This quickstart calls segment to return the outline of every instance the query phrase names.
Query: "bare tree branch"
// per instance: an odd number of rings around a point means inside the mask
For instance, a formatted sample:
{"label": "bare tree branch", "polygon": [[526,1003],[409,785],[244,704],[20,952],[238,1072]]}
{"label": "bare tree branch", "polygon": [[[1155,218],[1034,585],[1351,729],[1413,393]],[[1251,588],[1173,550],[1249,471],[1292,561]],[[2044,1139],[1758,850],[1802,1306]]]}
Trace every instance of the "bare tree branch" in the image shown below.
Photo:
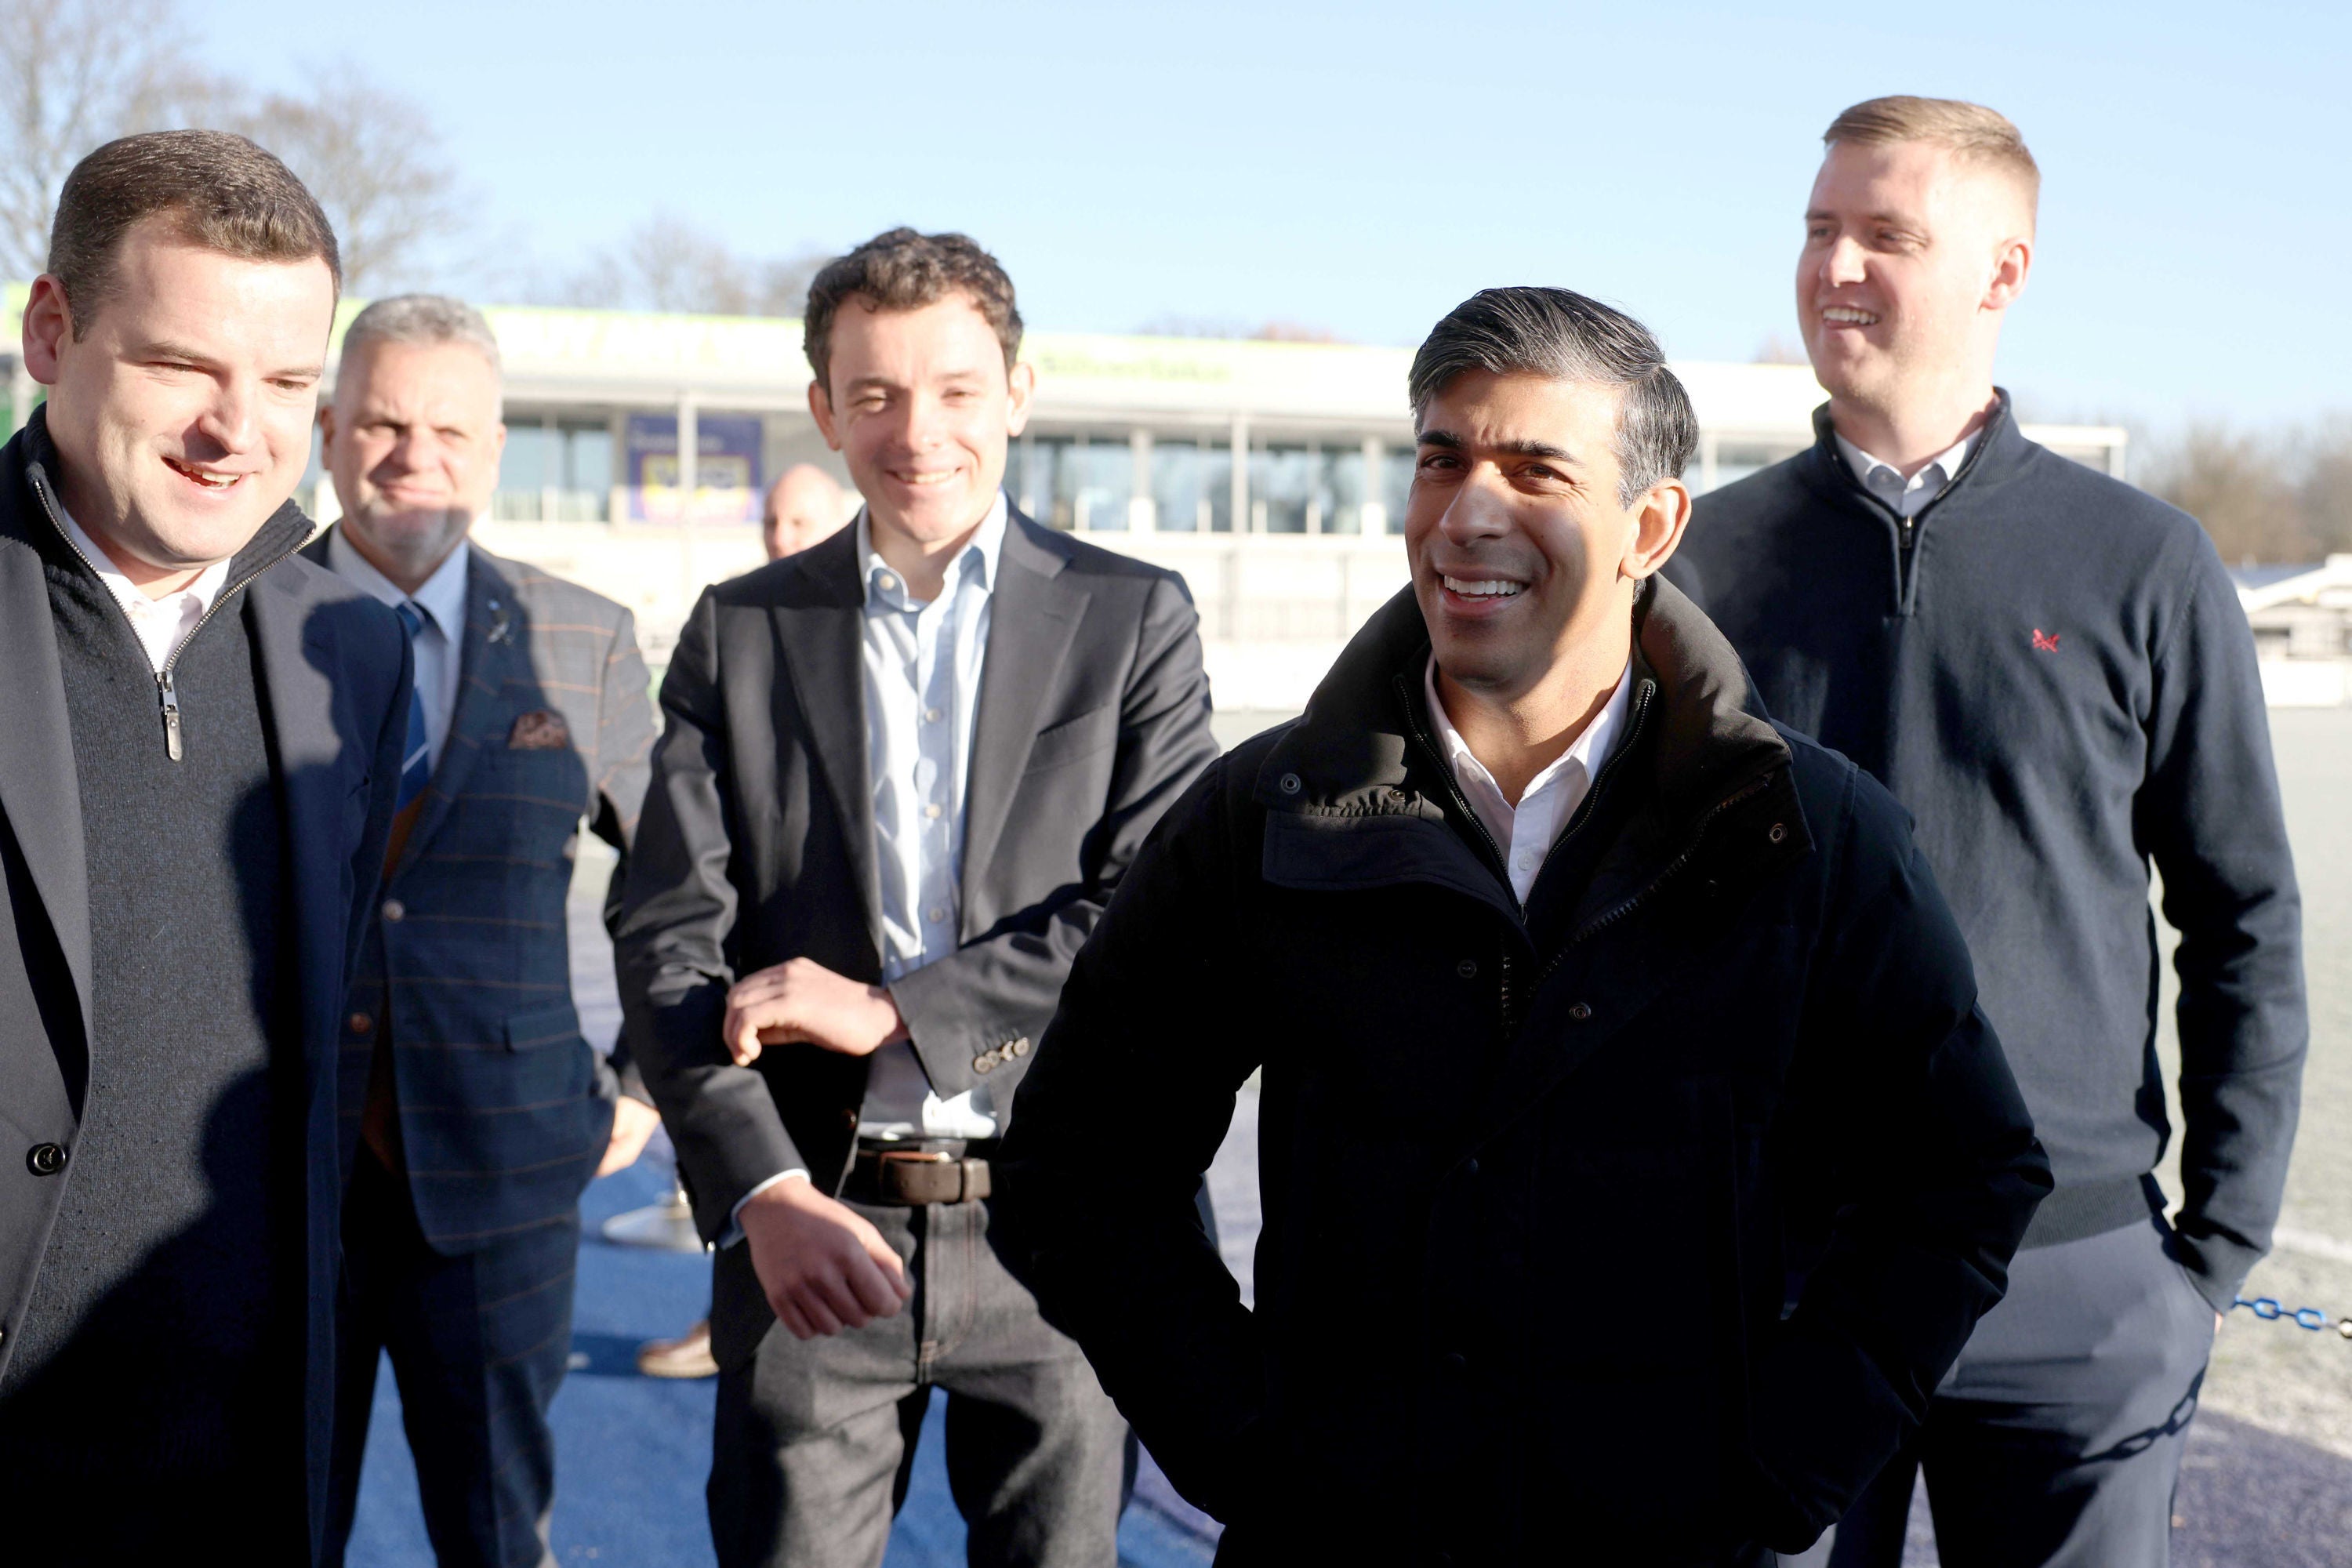
{"label": "bare tree branch", "polygon": [[172,123],[191,96],[192,80],[178,64],[187,54],[171,0],[0,0],[0,274],[27,279],[44,268],[58,192],[75,162],[114,137]]}
{"label": "bare tree branch", "polygon": [[738,255],[722,238],[677,214],[659,214],[633,228],[617,247],[601,253],[553,290],[561,302],[599,308],[623,308],[689,313],[797,317],[803,310],[809,281],[830,257],[821,251],[764,261]]}
{"label": "bare tree branch", "polygon": [[454,197],[456,182],[436,129],[418,105],[374,83],[352,65],[341,63],[320,74],[305,95],[273,93],[242,103],[226,92],[214,122],[248,136],[278,155],[310,188],[326,212],[339,237],[346,290],[361,296],[428,281],[425,275],[431,247],[454,237],[463,226]]}

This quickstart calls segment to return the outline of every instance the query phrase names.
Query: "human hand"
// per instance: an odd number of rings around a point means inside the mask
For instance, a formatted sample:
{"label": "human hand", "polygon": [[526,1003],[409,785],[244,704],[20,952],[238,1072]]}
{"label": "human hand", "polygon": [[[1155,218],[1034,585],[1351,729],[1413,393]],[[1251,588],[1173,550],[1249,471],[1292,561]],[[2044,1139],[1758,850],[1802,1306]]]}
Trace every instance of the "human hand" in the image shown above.
{"label": "human hand", "polygon": [[610,1139],[594,1173],[600,1178],[633,1165],[640,1156],[653,1131],[661,1125],[659,1114],[651,1107],[625,1094],[615,1099],[614,1121]]}
{"label": "human hand", "polygon": [[887,988],[856,982],[805,958],[796,958],[742,978],[730,990],[721,1035],[736,1065],[749,1066],[766,1044],[804,1042],[841,1054],[861,1056],[908,1035],[904,1022]]}
{"label": "human hand", "polygon": [[870,1222],[845,1205],[820,1193],[806,1177],[793,1176],[774,1184],[742,1205],[738,1215],[762,1291],[781,1324],[800,1340],[866,1326],[876,1318],[895,1316],[914,1292],[903,1263]]}

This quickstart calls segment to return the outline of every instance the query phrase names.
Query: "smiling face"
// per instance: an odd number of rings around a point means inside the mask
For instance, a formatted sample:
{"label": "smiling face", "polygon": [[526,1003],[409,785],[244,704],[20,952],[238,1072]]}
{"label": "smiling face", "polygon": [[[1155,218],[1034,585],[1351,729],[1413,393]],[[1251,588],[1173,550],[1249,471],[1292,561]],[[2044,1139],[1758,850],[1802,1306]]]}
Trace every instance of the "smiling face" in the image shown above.
{"label": "smiling face", "polygon": [[856,295],[844,301],[830,329],[829,385],[811,385],[811,407],[828,443],[842,454],[867,508],[879,548],[887,550],[892,535],[927,555],[957,543],[984,519],[1003,481],[1009,440],[1025,426],[1033,377],[1028,365],[1006,366],[1003,345],[978,308],[959,291],[917,310],[878,310]]}
{"label": "smiling face", "polygon": [[335,304],[334,279],[323,259],[288,263],[247,260],[179,241],[166,214],[133,225],[112,260],[111,285],[76,341],[69,303],[54,277],[37,279],[24,316],[25,363],[30,374],[51,388],[46,418],[59,460],[64,506],[131,581],[156,593],[173,591],[212,563],[234,556],[290,496],[309,461],[310,429]]}
{"label": "smiling face", "polygon": [[1443,677],[1480,701],[1509,707],[1554,682],[1613,684],[1628,653],[1633,600],[1637,584],[1663,565],[1679,540],[1690,501],[1680,479],[1664,479],[1628,506],[1620,501],[1617,438],[1621,392],[1615,388],[1532,374],[1472,371],[1454,376],[1421,411],[1416,468],[1406,509],[1405,539],[1414,588]]}
{"label": "smiling face", "polygon": [[1866,144],[1843,142],[1831,145],[1811,195],[1796,280],[1799,320],[1816,376],[1832,395],[1873,409],[1895,409],[1920,387],[1989,382],[2001,314],[2022,288],[2032,246],[2031,205],[2014,175],[1922,142]]}
{"label": "smiling face", "polygon": [[504,441],[499,377],[480,350],[461,342],[416,343],[378,340],[345,353],[332,405],[320,414],[324,456],[344,513],[341,526],[355,548],[389,578],[411,593],[423,584],[491,502]]}

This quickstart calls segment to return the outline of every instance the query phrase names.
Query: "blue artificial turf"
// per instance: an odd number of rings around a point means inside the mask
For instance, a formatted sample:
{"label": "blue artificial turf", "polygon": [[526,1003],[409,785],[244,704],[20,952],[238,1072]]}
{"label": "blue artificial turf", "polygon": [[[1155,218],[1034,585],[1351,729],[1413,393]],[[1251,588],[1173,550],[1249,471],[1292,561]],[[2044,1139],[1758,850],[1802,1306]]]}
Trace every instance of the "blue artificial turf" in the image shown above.
{"label": "blue artificial turf", "polygon": [[[635,1371],[635,1349],[645,1340],[675,1335],[702,1315],[709,1300],[709,1264],[704,1258],[610,1246],[598,1237],[604,1218],[661,1199],[665,1175],[648,1163],[593,1184],[583,1200],[583,1236],[577,1286],[572,1369],[551,1408],[558,1458],[558,1488],[551,1528],[552,1550],[559,1563],[604,1563],[652,1568],[699,1568],[715,1563],[703,1511],[716,1384],[646,1379]],[[389,1365],[379,1375],[362,1490],[347,1562],[354,1568],[422,1568],[433,1563]],[[963,1563],[964,1526],[950,1500],[941,1454],[945,1400],[932,1401],[907,1503],[895,1527],[884,1568],[951,1568]],[[1214,1548],[1170,1516],[1139,1505],[1130,1509],[1120,1531],[1121,1561],[1134,1568],[1206,1568]]]}

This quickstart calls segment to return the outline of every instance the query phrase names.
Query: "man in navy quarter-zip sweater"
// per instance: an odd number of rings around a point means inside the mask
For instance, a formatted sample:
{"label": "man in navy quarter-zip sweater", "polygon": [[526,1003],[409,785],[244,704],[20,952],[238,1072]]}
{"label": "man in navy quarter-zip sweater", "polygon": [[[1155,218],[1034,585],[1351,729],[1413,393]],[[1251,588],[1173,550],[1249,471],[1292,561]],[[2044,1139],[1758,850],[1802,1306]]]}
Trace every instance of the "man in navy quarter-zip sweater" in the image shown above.
{"label": "man in navy quarter-zip sweater", "polygon": [[[2272,1238],[2295,1124],[2306,1032],[2297,896],[2249,627],[2214,551],[2192,518],[2026,439],[1990,375],[2000,324],[2030,270],[2038,174],[2013,125],[1978,105],[1894,97],[1851,108],[1830,127],[1797,275],[1798,310],[1815,372],[1831,395],[1813,448],[1700,500],[1680,560],[1683,579],[1743,657],[1770,712],[1874,772],[1904,804],[1975,957],[1984,1007],[2000,1032],[2057,1179],[2011,1266],[2011,1286],[1942,1385],[1921,1435],[1842,1523],[1826,1560],[1845,1568],[1898,1563],[1914,1476],[1924,1465],[1944,1563],[2155,1565],[2166,1560],[2170,1497],[2217,1320]],[[2171,1134],[2155,1051],[2158,944],[2149,902],[2149,862],[2163,878],[2165,916],[2179,931],[2182,1189],[2169,1221],[2153,1172]]]}
{"label": "man in navy quarter-zip sweater", "polygon": [[126,138],[96,150],[65,181],[45,270],[23,312],[23,363],[50,396],[0,453],[0,1488],[9,1562],[125,1563],[178,1556],[188,1542],[235,1542],[240,1560],[276,1564],[314,1561],[321,1529],[333,1386],[332,1323],[340,1205],[336,1061],[343,1008],[393,816],[411,679],[408,647],[394,614],[294,555],[311,526],[289,499],[303,470],[338,290],[336,242],[318,205],[277,159],[239,136],[189,130]]}

